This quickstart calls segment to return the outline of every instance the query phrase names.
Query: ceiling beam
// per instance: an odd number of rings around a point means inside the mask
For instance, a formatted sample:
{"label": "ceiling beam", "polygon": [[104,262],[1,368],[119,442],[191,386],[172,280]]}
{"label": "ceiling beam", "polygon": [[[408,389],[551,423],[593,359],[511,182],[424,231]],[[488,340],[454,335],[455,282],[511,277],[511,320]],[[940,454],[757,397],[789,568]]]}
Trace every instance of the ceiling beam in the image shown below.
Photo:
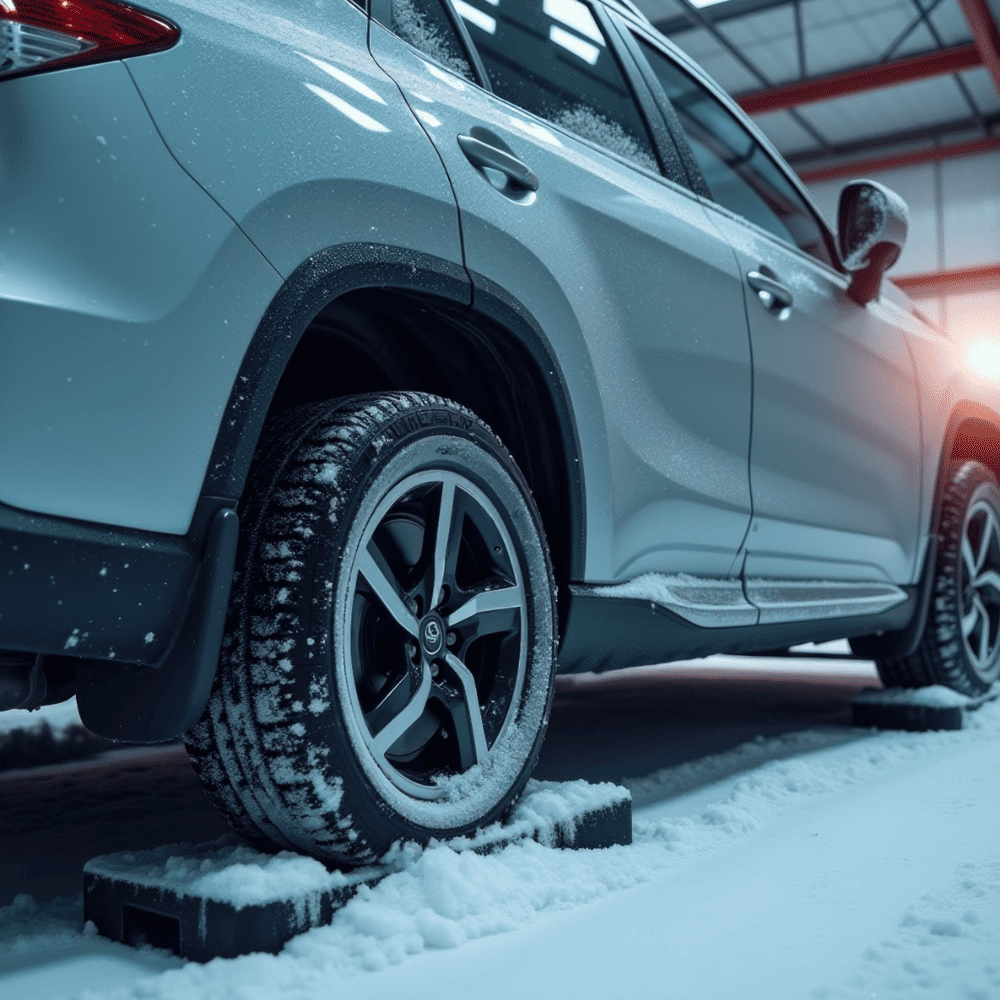
{"label": "ceiling beam", "polygon": [[[724,34],[712,18],[708,16],[690,0],[677,0],[685,13],[685,17],[693,24],[705,30],[725,50],[767,89],[773,89],[773,83],[745,53]],[[789,110],[789,114],[804,131],[811,136],[821,150],[829,154],[833,152],[830,144],[814,125],[793,108]]]}
{"label": "ceiling beam", "polygon": [[[977,133],[980,126],[976,119],[966,118],[940,122],[894,132],[868,136],[834,145],[830,153],[817,149],[805,149],[784,154],[784,158],[798,170],[807,170],[810,163],[827,163],[833,157],[846,157],[867,156],[879,149],[884,150],[938,141],[950,135]],[[988,134],[1000,127],[1000,111],[984,117]]]}
{"label": "ceiling beam", "polygon": [[903,276],[891,277],[892,282],[913,298],[923,299],[955,294],[965,294],[991,291],[1000,289],[1000,264],[991,264],[970,267],[949,269]]}
{"label": "ceiling beam", "polygon": [[[716,7],[703,8],[713,22],[717,24],[732,19],[746,16],[775,8],[790,6],[795,0],[731,0]],[[698,25],[692,23],[686,15],[682,14],[653,21],[653,25],[663,34],[671,36],[698,29]]]}
{"label": "ceiling beam", "polygon": [[761,114],[942,75],[950,74],[980,66],[983,61],[976,44],[968,43],[909,56],[883,63],[862,66],[854,69],[742,94],[735,98],[748,114]]}
{"label": "ceiling beam", "polygon": [[866,177],[882,171],[906,167],[924,163],[971,156],[987,152],[1000,151],[1000,135],[987,138],[917,150],[881,157],[857,160],[817,169],[802,171],[799,176],[806,184],[847,177]]}
{"label": "ceiling beam", "polygon": [[988,68],[998,95],[1000,95],[1000,30],[985,0],[958,0],[960,6],[972,33],[973,41],[980,55],[983,64]]}

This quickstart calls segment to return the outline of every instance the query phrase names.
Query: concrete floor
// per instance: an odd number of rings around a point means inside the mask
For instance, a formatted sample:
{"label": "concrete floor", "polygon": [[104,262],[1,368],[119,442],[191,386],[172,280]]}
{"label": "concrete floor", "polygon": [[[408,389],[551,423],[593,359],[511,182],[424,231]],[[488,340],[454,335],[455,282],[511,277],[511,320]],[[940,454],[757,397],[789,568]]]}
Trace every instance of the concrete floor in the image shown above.
{"label": "concrete floor", "polygon": [[[596,781],[636,777],[723,751],[757,737],[809,729],[828,730],[832,739],[848,738],[851,699],[862,687],[877,685],[870,664],[839,663],[825,671],[823,662],[716,660],[711,663],[637,669],[607,675],[560,678],[550,727],[534,777],[552,780],[583,778]],[[144,849],[168,843],[209,841],[229,830],[205,797],[180,746],[117,751],[94,761],[0,774],[0,905],[7,905],[18,893],[29,893],[39,900],[80,892],[82,864],[95,854]]]}

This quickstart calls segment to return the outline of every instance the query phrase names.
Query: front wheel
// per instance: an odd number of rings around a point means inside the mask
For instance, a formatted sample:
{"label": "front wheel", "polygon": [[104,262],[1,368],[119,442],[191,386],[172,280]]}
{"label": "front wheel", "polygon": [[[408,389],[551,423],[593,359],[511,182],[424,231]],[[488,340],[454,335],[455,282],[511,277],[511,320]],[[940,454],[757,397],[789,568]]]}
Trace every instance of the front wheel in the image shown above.
{"label": "front wheel", "polygon": [[460,835],[499,818],[524,786],[537,758],[552,699],[554,667],[554,584],[540,521],[522,477],[504,447],[472,413],[445,399],[416,393],[391,393],[316,404],[281,415],[269,426],[253,469],[220,672],[206,715],[189,737],[189,753],[210,797],[241,833],[262,846],[298,849],[326,860],[358,864],[378,858],[397,840]]}
{"label": "front wheel", "polygon": [[1000,676],[1000,494],[993,473],[979,462],[967,461],[954,471],[942,498],[937,559],[927,620],[917,651],[908,657],[875,661],[885,686],[923,686],[939,683],[972,697],[985,693]]}

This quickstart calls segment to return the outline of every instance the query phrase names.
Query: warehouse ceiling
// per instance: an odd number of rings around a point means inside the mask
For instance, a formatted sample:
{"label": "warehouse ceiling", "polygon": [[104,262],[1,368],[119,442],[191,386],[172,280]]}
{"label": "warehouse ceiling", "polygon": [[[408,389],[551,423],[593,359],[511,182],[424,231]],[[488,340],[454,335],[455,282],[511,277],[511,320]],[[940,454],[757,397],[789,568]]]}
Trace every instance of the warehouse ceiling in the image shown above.
{"label": "warehouse ceiling", "polygon": [[806,180],[835,176],[857,165],[871,166],[900,164],[1000,147],[1000,0],[706,0],[637,0],[638,6],[659,29],[700,64],[739,101]]}

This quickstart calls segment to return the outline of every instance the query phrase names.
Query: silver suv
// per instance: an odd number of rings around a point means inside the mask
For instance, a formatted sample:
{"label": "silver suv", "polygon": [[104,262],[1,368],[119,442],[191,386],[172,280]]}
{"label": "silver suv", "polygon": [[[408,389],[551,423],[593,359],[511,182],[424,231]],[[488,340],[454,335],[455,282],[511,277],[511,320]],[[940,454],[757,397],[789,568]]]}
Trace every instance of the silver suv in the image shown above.
{"label": "silver suv", "polygon": [[370,12],[347,0],[158,0],[155,13],[108,0],[0,0],[0,708],[32,707],[76,694],[84,722],[97,734],[139,742],[184,737],[208,794],[245,838],[346,864],[371,861],[398,839],[462,834],[502,816],[533,770],[551,704],[554,675],[847,637],[892,686],[942,683],[975,695],[1000,674],[1000,396],[959,367],[952,345],[883,277],[905,240],[907,207],[890,190],[864,180],[844,188],[835,240],[792,171],[731,100],[627,3],[580,0],[371,0]]}

